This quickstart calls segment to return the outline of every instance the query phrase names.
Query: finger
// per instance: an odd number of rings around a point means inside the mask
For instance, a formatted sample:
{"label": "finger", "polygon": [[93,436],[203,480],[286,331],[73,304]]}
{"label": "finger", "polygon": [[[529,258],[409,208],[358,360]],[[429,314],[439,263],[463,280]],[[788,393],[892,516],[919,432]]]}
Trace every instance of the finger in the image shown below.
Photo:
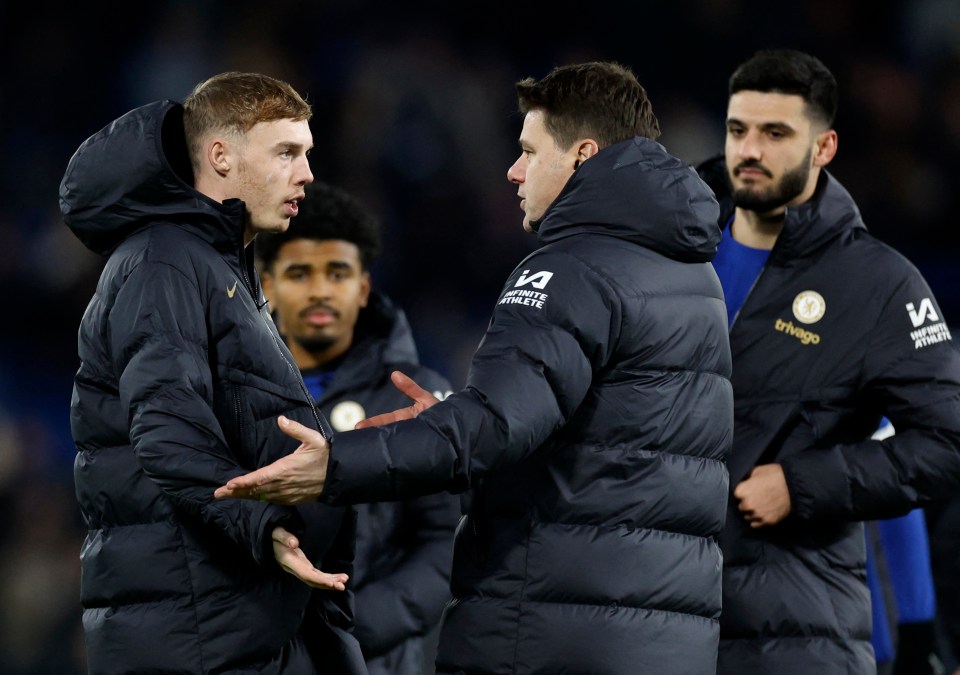
{"label": "finger", "polygon": [[355,429],[361,429],[380,426],[404,419],[408,419],[416,416],[408,412],[409,408],[377,415],[362,420],[355,425]]}
{"label": "finger", "polygon": [[409,398],[416,400],[428,393],[411,378],[401,371],[397,370],[391,373],[391,379],[393,383],[398,390]]}
{"label": "finger", "polygon": [[252,491],[245,489],[236,489],[225,486],[215,489],[214,496],[217,499],[225,499],[229,498],[236,499],[249,499],[254,500],[258,498]]}
{"label": "finger", "polygon": [[438,402],[437,398],[421,387],[412,379],[401,371],[398,370],[391,373],[391,379],[398,390],[411,399],[425,407],[429,407]]}
{"label": "finger", "polygon": [[253,497],[256,498],[257,494],[254,488],[260,487],[266,484],[270,479],[269,473],[263,469],[259,469],[252,472],[230,479],[224,487],[233,492],[233,496]]}
{"label": "finger", "polygon": [[286,570],[308,585],[318,588],[329,590],[345,590],[345,585],[349,577],[344,573],[326,573],[315,568],[300,550],[283,564]]}
{"label": "finger", "polygon": [[237,498],[256,499],[255,489],[242,487],[229,482],[228,484],[217,488],[214,493],[214,497],[218,499],[233,498]]}
{"label": "finger", "polygon": [[279,428],[286,434],[302,442],[310,441],[316,433],[314,430],[284,416],[280,415],[277,419]]}
{"label": "finger", "polygon": [[299,547],[299,542],[295,535],[286,530],[283,527],[279,526],[272,531],[272,540],[294,550]]}
{"label": "finger", "polygon": [[321,589],[344,591],[346,583],[349,577],[346,574],[340,573],[335,574],[325,573],[319,570],[315,570],[310,576],[311,580],[306,583]]}
{"label": "finger", "polygon": [[745,497],[745,481],[742,482],[738,483],[733,492],[733,495],[736,499],[741,500]]}

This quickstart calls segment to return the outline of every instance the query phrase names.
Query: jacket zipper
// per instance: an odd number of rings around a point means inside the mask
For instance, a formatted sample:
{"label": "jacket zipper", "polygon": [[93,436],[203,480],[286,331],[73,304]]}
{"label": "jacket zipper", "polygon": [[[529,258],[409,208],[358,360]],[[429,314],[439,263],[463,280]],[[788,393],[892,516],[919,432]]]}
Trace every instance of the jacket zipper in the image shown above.
{"label": "jacket zipper", "polygon": [[244,441],[244,426],[239,389],[235,384],[231,383],[231,388],[233,392],[234,403],[237,422],[238,442],[242,445]]}
{"label": "jacket zipper", "polygon": [[[271,330],[278,352],[287,364],[295,378],[298,382],[301,390],[309,404],[318,428],[321,434],[328,443],[331,439],[329,434],[323,422],[313,399],[306,387],[299,370],[285,355],[282,342],[279,338],[273,331],[271,326],[267,325],[268,330]],[[262,319],[265,323],[269,320],[261,316]]]}
{"label": "jacket zipper", "polygon": [[[325,440],[329,443],[331,436],[323,422],[312,397],[306,387],[299,370],[286,356],[280,340],[267,318],[263,317],[263,307],[260,303],[260,296],[247,273],[247,260],[246,247],[241,244],[240,250],[241,272],[245,284],[253,299],[259,315],[271,334],[278,349],[278,352],[299,384],[301,392],[309,404],[318,429]],[[251,242],[251,246],[255,246],[255,242]]]}
{"label": "jacket zipper", "polygon": [[758,274],[747,293],[743,301],[735,314],[732,322],[730,323],[729,332],[731,334],[738,318],[743,309],[747,304],[753,292],[767,268],[767,264],[765,263],[759,274]]}
{"label": "jacket zipper", "polygon": [[[778,236],[773,248],[771,250],[769,255],[760,272],[750,287],[744,299],[734,316],[733,320],[730,324],[728,334],[732,334],[735,325],[743,309],[747,304],[755,289],[764,275],[773,257],[775,251],[780,241],[780,237]],[[784,212],[784,225],[789,213],[789,207]],[[735,214],[731,218],[728,228],[732,228],[732,224]]]}

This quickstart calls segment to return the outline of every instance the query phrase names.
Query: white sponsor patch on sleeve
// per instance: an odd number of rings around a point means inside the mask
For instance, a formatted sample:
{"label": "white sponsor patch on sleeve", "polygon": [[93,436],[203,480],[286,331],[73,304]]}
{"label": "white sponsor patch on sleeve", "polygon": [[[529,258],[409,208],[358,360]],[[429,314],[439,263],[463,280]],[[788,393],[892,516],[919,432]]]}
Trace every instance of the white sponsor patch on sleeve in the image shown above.
{"label": "white sponsor patch on sleeve", "polygon": [[[930,298],[923,298],[919,304],[919,308],[912,302],[905,305],[914,329],[910,334],[910,338],[914,341],[915,349],[919,349],[952,339],[949,329],[945,322],[941,321]],[[934,322],[924,325],[928,320]]]}
{"label": "white sponsor patch on sleeve", "polygon": [[[504,305],[513,304],[533,307],[537,309],[542,309],[549,295],[541,292],[552,278],[553,272],[541,271],[531,274],[529,270],[524,270],[518,278],[513,289],[507,291],[500,299],[497,305]],[[521,288],[528,285],[537,290]]]}
{"label": "white sponsor patch on sleeve", "polygon": [[504,294],[498,303],[499,305],[516,304],[534,307],[538,309],[542,309],[548,297],[548,294],[535,291],[516,289],[512,289]]}
{"label": "white sponsor patch on sleeve", "polygon": [[925,347],[952,339],[949,329],[944,322],[939,322],[916,329],[910,333],[910,337],[914,342],[916,350]]}
{"label": "white sponsor patch on sleeve", "polygon": [[528,284],[540,290],[544,289],[554,274],[548,271],[540,271],[530,275],[529,270],[524,270],[516,282],[515,289]]}

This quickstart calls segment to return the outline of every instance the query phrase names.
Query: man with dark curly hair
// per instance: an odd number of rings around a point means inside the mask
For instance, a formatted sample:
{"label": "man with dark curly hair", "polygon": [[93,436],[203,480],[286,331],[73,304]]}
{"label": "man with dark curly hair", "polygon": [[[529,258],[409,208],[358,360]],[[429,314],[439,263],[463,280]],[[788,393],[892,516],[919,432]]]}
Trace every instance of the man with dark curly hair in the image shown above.
{"label": "man with dark curly hair", "polygon": [[[320,181],[307,186],[299,212],[285,232],[261,236],[257,241],[257,255],[265,294],[277,324],[316,403],[337,432],[351,430],[362,419],[404,406],[407,399],[393,386],[389,373],[398,369],[411,375],[441,399],[450,394],[450,385],[442,375],[420,364],[412,332],[403,311],[372,284],[371,269],[381,250],[380,221],[358,198],[340,188]],[[447,492],[407,500],[358,504],[357,551],[350,585],[355,597],[355,634],[361,646],[371,675],[424,675],[434,665],[436,628],[450,595],[449,582],[454,532],[460,516],[460,498]]]}

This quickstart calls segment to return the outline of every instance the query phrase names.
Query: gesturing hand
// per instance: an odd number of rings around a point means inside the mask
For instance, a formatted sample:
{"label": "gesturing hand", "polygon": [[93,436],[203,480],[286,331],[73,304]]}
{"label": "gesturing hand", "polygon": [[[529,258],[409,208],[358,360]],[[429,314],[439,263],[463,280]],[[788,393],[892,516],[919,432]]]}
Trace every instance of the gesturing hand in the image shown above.
{"label": "gesturing hand", "polygon": [[440,400],[422,388],[413,380],[400,371],[392,371],[391,379],[397,389],[413,401],[412,405],[408,407],[370,417],[359,422],[354,428],[358,429],[380,426],[393,422],[413,418]]}
{"label": "gesturing hand", "polygon": [[216,489],[215,498],[240,498],[255,499],[283,504],[296,504],[316,500],[324,488],[329,456],[329,447],[320,432],[280,415],[278,425],[284,433],[301,441],[301,445],[291,454],[255,471],[229,480],[226,485]]}
{"label": "gesturing hand", "polygon": [[298,539],[292,534],[283,528],[278,526],[272,531],[273,549],[275,558],[280,566],[287,572],[295,576],[308,585],[321,589],[345,591],[345,584],[349,578],[346,573],[326,573],[316,569],[300,548]]}

